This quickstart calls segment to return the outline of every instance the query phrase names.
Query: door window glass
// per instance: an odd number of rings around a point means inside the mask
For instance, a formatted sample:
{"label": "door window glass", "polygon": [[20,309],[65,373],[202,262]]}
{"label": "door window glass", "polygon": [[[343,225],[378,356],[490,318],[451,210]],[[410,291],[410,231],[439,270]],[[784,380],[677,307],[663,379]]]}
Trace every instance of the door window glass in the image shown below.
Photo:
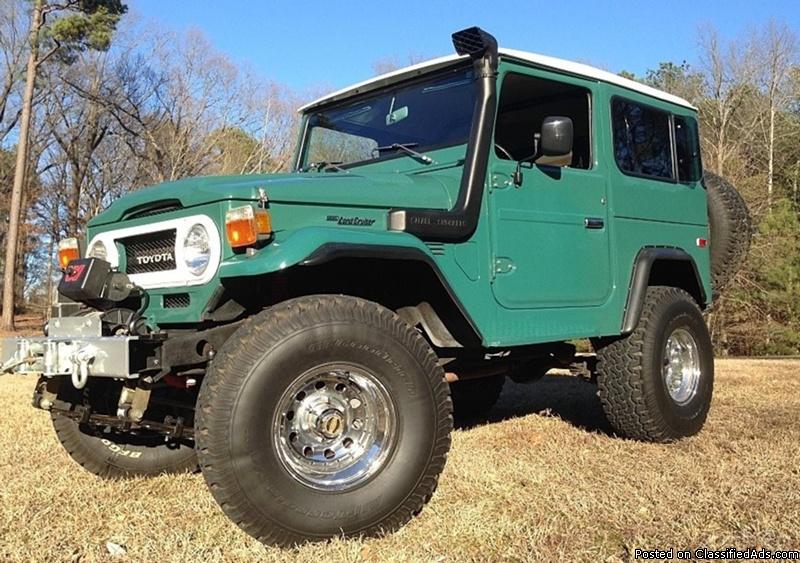
{"label": "door window glass", "polygon": [[495,153],[499,159],[520,160],[531,158],[534,152],[535,135],[540,133],[543,120],[551,115],[569,117],[573,123],[573,149],[571,154],[561,157],[539,156],[534,162],[541,165],[563,166],[588,170],[591,166],[591,144],[590,93],[587,89],[569,84],[510,72],[503,81],[495,131]]}
{"label": "door window glass", "polygon": [[620,169],[626,173],[663,179],[674,179],[670,135],[670,122],[668,113],[623,99],[615,99],[612,103],[613,136],[615,159]]}
{"label": "door window glass", "polygon": [[674,118],[678,176],[679,182],[695,182],[700,180],[702,172],[700,156],[700,145],[699,141],[697,123],[695,119],[688,117],[682,117],[677,116]]}

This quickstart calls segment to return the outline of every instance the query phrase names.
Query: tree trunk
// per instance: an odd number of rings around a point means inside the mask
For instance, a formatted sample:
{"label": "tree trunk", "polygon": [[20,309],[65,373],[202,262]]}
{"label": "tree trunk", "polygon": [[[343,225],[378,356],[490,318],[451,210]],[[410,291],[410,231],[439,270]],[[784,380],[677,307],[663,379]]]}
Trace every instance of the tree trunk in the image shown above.
{"label": "tree trunk", "polygon": [[726,130],[725,132],[726,123],[724,117],[724,110],[720,109],[720,121],[718,135],[718,142],[716,158],[716,173],[720,176],[724,176],[724,150],[726,139]]}
{"label": "tree trunk", "polygon": [[51,310],[53,287],[53,265],[57,259],[54,255],[55,247],[55,236],[51,233],[48,249],[47,284],[46,282],[46,297],[45,320],[49,320],[51,315]]}
{"label": "tree trunk", "polygon": [[767,208],[771,209],[773,197],[774,181],[774,158],[775,136],[775,125],[776,109],[774,104],[771,100],[770,107],[769,122],[768,155],[768,167],[767,190]]}
{"label": "tree trunk", "polygon": [[0,328],[10,331],[14,329],[14,309],[15,303],[14,294],[18,239],[22,208],[23,190],[25,184],[33,99],[38,63],[39,33],[43,24],[43,0],[35,0],[30,33],[30,53],[28,59],[18,142],[9,216],[9,222],[6,243],[3,284],[2,318],[0,322]]}

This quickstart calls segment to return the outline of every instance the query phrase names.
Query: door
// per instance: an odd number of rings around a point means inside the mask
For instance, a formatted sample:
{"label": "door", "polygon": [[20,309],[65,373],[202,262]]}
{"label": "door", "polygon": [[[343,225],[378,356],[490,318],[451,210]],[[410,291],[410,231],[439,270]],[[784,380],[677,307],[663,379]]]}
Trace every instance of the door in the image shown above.
{"label": "door", "polygon": [[[491,215],[494,268],[493,289],[496,300],[504,307],[512,309],[533,309],[599,306],[606,301],[611,290],[606,176],[595,165],[591,91],[578,80],[521,68],[504,74],[502,79],[495,138],[496,146],[492,161],[492,185],[489,202]],[[539,133],[543,120],[549,116],[566,116],[573,121],[573,150],[564,157],[537,156],[531,164],[523,165],[521,182],[516,186],[511,179],[517,162],[533,154],[535,134]]]}

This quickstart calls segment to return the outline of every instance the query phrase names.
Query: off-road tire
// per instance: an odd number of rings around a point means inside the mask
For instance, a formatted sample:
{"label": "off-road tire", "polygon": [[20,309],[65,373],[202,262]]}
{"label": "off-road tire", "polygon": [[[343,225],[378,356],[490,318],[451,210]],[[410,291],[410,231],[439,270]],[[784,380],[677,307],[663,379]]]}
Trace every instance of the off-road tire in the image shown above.
{"label": "off-road tire", "polygon": [[[106,432],[100,428],[81,424],[73,419],[53,412],[50,417],[58,439],[72,459],[88,471],[104,478],[121,478],[192,472],[199,468],[193,442],[189,440],[166,440],[164,436],[149,433],[133,434],[114,431]],[[55,405],[62,408],[70,408],[70,404],[80,402],[80,396],[91,389],[80,391],[71,386],[69,382],[64,382]],[[90,382],[90,387],[96,382]]]}
{"label": "off-road tire", "polygon": [[[202,384],[198,401],[196,438],[201,469],[210,490],[226,515],[247,533],[265,544],[287,546],[345,535],[373,536],[396,530],[418,513],[434,492],[449,449],[452,426],[452,401],[436,356],[422,336],[392,312],[375,303],[352,297],[323,295],[298,298],[274,306],[251,318],[230,338],[213,361]],[[379,377],[394,405],[398,432],[392,450],[380,470],[364,482],[341,491],[318,490],[301,482],[282,464],[272,436],[272,425],[283,416],[278,410],[279,398],[302,374],[335,361],[358,364]]]}
{"label": "off-road tire", "polygon": [[455,419],[468,419],[484,415],[495,405],[501,394],[506,379],[504,374],[494,376],[458,381],[449,385],[452,398]]}
{"label": "off-road tire", "polygon": [[710,172],[704,172],[704,181],[708,195],[708,209],[710,232],[710,251],[712,286],[715,293],[719,294],[729,283],[741,267],[746,257],[750,243],[752,227],[747,205],[735,187],[724,179]]}
{"label": "off-road tire", "polygon": [[[599,344],[597,369],[599,397],[606,416],[615,430],[624,437],[651,442],[668,442],[696,434],[702,427],[706,419],[712,397],[714,370],[712,345],[701,311],[689,293],[677,288],[656,286],[648,288],[642,313],[636,329],[628,336]],[[700,361],[700,377],[696,395],[682,407],[671,399],[662,376],[662,366],[667,339],[679,327],[689,332],[696,342]]]}

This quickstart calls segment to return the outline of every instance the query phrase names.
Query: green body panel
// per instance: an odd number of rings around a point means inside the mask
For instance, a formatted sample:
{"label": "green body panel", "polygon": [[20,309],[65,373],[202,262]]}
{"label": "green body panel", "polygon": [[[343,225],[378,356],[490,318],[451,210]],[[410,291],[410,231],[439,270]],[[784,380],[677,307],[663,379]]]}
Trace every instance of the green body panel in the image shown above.
{"label": "green body panel", "polygon": [[[457,199],[465,145],[428,152],[435,162],[428,166],[402,155],[342,172],[330,172],[191,178],[142,190],[121,198],[90,222],[89,238],[100,232],[199,213],[210,215],[223,232],[221,265],[212,280],[202,286],[148,290],[152,297],[145,314],[155,326],[198,322],[222,279],[258,276],[297,266],[323,245],[334,243],[416,249],[434,263],[478,331],[485,346],[508,346],[619,334],[636,255],[645,246],[669,246],[684,249],[694,259],[707,295],[711,297],[709,249],[696,246],[696,239],[708,237],[706,195],[703,185],[662,182],[625,175],[616,166],[612,148],[610,106],[613,96],[622,96],[681,115],[694,116],[693,111],[607,84],[501,60],[499,85],[505,73],[513,71],[587,87],[592,97],[592,167],[588,170],[564,168],[556,175],[537,167],[523,168],[524,182],[519,188],[510,182],[515,163],[491,156],[478,227],[468,242],[427,244],[410,234],[388,231],[387,212],[394,207],[449,209]],[[235,253],[224,239],[225,210],[259,199],[259,189],[267,194],[275,234],[272,242],[250,253]],[[159,215],[124,221],[127,210],[162,200],[178,200],[183,208]],[[163,309],[161,294],[189,292],[192,306],[181,309]],[[366,219],[360,226],[339,224],[337,217]],[[586,229],[586,218],[603,220],[603,229]]]}
{"label": "green body panel", "polygon": [[[190,178],[142,189],[117,200],[90,221],[89,228],[115,223],[114,228],[120,228],[122,219],[133,210],[157,201],[177,200],[185,210],[208,202],[258,200],[260,188],[268,194],[270,202],[290,202],[294,204],[310,203],[334,207],[371,207],[384,208],[410,201],[419,206],[449,207],[455,194],[449,192],[446,185],[434,177],[375,171],[366,175],[354,171],[346,174],[331,173],[281,174],[226,176]],[[137,224],[125,221],[124,226]]]}

